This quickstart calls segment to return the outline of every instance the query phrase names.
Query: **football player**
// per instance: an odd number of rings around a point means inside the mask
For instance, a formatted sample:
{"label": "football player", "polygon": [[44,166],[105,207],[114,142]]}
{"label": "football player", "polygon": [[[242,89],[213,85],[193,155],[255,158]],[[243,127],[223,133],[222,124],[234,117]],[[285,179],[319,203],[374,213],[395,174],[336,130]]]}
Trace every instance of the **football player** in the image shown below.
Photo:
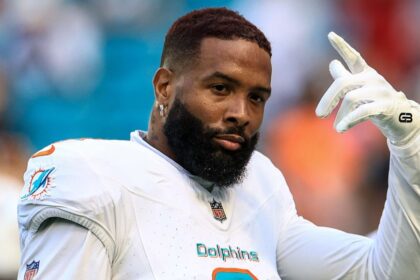
{"label": "football player", "polygon": [[292,197],[281,172],[261,153],[254,151],[266,103],[271,93],[271,45],[261,31],[237,13],[224,8],[213,8],[194,11],[178,19],[167,32],[160,66],[153,79],[155,102],[150,118],[149,131],[132,131],[131,141],[71,140],[53,144],[33,156],[29,162],[19,208],[19,220],[22,255],[19,279],[321,279],[412,279],[420,275],[420,167],[419,106],[396,90],[338,35],[330,32],[329,40],[347,64],[348,69],[335,59],[330,65],[330,72],[335,80],[322,98],[316,110],[318,116],[327,117],[343,98],[334,127],[340,133],[365,120],[371,120],[386,135],[391,154],[388,196],[377,235],[374,239],[317,226],[297,215]]}

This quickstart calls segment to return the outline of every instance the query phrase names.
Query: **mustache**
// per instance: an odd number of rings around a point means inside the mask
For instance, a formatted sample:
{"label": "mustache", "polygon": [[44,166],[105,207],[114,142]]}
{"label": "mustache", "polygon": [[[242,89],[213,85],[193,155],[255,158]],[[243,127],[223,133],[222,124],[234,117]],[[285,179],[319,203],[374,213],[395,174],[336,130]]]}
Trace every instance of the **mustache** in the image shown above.
{"label": "mustache", "polygon": [[259,136],[259,132],[256,132],[254,135],[250,136],[246,136],[245,133],[245,127],[241,126],[237,126],[235,127],[230,127],[226,129],[210,128],[206,128],[204,132],[205,136],[211,138],[218,136],[216,135],[227,134],[234,134],[239,136],[243,138],[244,139],[244,143],[242,143],[242,146],[246,147],[254,145],[251,143],[258,141]]}
{"label": "mustache", "polygon": [[207,127],[206,132],[207,136],[212,137],[222,134],[235,134],[242,137],[247,141],[249,141],[251,137],[247,137],[245,134],[245,128],[241,126],[242,127],[231,127],[226,129],[208,128]]}

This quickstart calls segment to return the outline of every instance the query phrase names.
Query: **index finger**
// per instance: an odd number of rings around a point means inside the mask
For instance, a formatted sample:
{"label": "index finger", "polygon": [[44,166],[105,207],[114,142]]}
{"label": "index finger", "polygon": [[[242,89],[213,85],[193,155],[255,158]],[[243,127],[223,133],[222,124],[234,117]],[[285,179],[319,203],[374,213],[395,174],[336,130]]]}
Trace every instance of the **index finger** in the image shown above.
{"label": "index finger", "polygon": [[365,61],[361,56],[359,52],[352,48],[344,39],[333,32],[328,33],[328,38],[331,44],[344,60],[349,68],[353,74],[362,72],[367,67],[367,63]]}

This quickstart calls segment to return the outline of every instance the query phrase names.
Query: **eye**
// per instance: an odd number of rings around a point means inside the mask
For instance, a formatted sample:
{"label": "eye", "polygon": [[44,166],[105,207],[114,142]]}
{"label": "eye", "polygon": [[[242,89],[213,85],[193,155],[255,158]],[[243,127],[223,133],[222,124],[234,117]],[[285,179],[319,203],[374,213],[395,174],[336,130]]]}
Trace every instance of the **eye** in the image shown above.
{"label": "eye", "polygon": [[264,103],[266,102],[266,98],[261,95],[262,94],[255,93],[251,93],[250,96],[250,98],[253,102],[258,103]]}
{"label": "eye", "polygon": [[214,84],[216,85],[212,85],[212,87],[211,87],[214,92],[218,94],[225,94],[229,92],[229,89],[227,85],[223,84]]}

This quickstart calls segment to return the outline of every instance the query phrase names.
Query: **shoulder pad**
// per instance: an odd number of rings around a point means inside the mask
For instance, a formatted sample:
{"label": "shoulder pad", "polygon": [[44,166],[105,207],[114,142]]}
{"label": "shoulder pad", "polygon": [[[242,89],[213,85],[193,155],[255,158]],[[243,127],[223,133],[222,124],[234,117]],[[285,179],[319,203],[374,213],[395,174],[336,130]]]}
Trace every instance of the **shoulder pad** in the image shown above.
{"label": "shoulder pad", "polygon": [[115,237],[114,201],[119,199],[118,189],[114,187],[113,190],[95,169],[94,163],[88,157],[90,147],[99,141],[70,140],[53,144],[34,154],[29,161],[24,177],[25,183],[21,195],[18,207],[18,217],[22,243],[27,232],[36,232],[44,221],[50,218],[62,218],[80,224],[93,232],[102,242],[107,250],[110,257],[114,255]]}

